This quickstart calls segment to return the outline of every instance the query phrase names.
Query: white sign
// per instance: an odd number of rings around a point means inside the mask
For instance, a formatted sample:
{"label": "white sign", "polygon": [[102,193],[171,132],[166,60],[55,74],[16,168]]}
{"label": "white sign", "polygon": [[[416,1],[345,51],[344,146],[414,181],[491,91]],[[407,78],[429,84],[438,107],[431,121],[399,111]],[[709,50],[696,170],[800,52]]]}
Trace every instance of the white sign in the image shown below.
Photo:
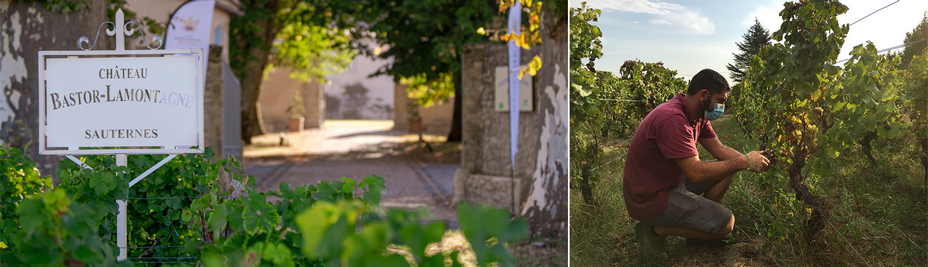
{"label": "white sign", "polygon": [[[508,67],[504,66],[497,66],[495,69],[495,94],[494,109],[498,112],[510,112],[509,103],[509,93],[509,74]],[[533,111],[533,101],[532,80],[532,76],[525,74],[519,83],[519,111],[526,112]],[[526,64],[519,67],[522,68],[527,68]]]}
{"label": "white sign", "polygon": [[215,1],[211,0],[198,0],[188,2],[177,9],[170,20],[170,24],[167,29],[165,49],[202,49],[208,52],[210,34],[212,30],[212,18],[214,10]]}
{"label": "white sign", "polygon": [[[40,121],[40,148],[40,154],[111,154],[118,153],[141,154],[178,153],[202,153],[203,127],[201,120],[203,112],[203,91],[197,57],[176,56],[172,54],[193,53],[202,58],[202,50],[153,50],[125,52],[109,51],[98,52],[58,51],[43,51],[39,53],[40,73]],[[89,54],[114,55],[110,57],[77,57],[72,55],[85,55]],[[70,57],[53,57],[70,53]],[[124,147],[145,147],[128,150]],[[90,147],[107,149],[80,149]]]}
{"label": "white sign", "polygon": [[[207,56],[209,52],[209,39],[212,29],[212,20],[215,4],[215,0],[193,0],[182,5],[171,15],[170,24],[167,28],[166,38],[164,48],[168,50],[175,49],[202,49]],[[205,59],[202,63],[202,71],[205,78],[207,66]]]}

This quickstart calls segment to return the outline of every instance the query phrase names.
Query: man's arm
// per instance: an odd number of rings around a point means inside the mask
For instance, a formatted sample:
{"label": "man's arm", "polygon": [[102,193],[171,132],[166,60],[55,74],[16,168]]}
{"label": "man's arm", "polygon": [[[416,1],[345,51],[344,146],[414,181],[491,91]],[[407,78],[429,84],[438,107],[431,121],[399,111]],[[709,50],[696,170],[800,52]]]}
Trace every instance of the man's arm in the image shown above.
{"label": "man's arm", "polygon": [[688,179],[694,182],[714,181],[731,175],[740,170],[748,169],[754,172],[767,171],[770,167],[768,159],[762,155],[760,151],[753,151],[744,156],[733,149],[726,147],[722,150],[721,146],[715,148],[717,152],[712,154],[718,158],[726,157],[729,159],[717,161],[702,161],[696,156],[674,159],[681,168]]}
{"label": "man's arm", "polygon": [[736,157],[728,160],[720,161],[700,161],[696,155],[691,157],[674,159],[681,168],[688,179],[695,183],[717,180],[731,175],[741,170],[749,168],[750,164],[747,157]]}
{"label": "man's arm", "polygon": [[736,150],[725,145],[721,143],[717,136],[716,137],[699,139],[699,142],[712,156],[721,161],[732,159],[738,157],[743,157],[744,155]]}

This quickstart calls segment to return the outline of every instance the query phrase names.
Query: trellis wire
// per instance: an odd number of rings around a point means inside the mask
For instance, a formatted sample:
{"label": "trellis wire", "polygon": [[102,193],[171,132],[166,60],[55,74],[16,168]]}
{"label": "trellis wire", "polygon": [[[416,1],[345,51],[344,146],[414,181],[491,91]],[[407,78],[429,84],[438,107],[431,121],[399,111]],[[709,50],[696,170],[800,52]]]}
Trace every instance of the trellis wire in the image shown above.
{"label": "trellis wire", "polygon": [[173,264],[188,264],[193,265],[198,263],[194,262],[176,261],[143,261],[141,262],[134,262],[132,263],[139,264],[145,263],[164,264],[170,263]]}
{"label": "trellis wire", "polygon": [[185,246],[153,246],[149,247],[120,247],[118,248],[134,249],[138,249],[155,248],[182,248]]}
{"label": "trellis wire", "polygon": [[155,199],[192,199],[199,198],[199,196],[192,196],[188,197],[164,197],[146,198],[126,198],[129,200],[136,200]]}
{"label": "trellis wire", "polygon": [[131,257],[131,256],[128,258],[137,259],[199,259],[196,257]]}

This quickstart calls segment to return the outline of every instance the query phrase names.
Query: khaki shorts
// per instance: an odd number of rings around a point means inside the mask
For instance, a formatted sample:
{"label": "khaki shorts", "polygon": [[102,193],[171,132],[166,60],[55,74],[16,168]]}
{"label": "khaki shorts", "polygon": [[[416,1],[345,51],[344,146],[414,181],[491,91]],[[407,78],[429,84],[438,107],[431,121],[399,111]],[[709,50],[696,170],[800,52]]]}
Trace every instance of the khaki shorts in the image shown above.
{"label": "khaki shorts", "polygon": [[694,184],[690,182],[693,191],[687,189],[689,180],[685,179],[686,182],[682,183],[671,191],[667,206],[661,214],[654,218],[642,221],[641,222],[647,224],[657,226],[665,226],[682,227],[708,233],[714,233],[718,232],[726,226],[730,221],[732,214],[730,210],[715,202],[699,195],[719,181]]}

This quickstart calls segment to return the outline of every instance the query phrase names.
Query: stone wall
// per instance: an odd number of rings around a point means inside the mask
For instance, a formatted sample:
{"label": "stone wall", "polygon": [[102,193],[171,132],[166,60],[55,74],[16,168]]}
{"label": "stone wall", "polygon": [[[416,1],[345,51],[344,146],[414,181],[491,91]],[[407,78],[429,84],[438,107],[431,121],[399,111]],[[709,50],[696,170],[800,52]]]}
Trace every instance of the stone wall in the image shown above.
{"label": "stone wall", "polygon": [[[58,164],[59,156],[43,156],[38,154],[38,72],[38,50],[79,50],[78,39],[83,36],[93,39],[100,24],[107,20],[108,1],[102,0],[86,0],[90,7],[81,11],[66,14],[45,9],[42,2],[14,3],[7,1],[0,1],[0,89],[4,93],[0,98],[0,145],[24,148],[36,163],[37,167],[43,175],[52,175]],[[103,32],[94,50],[104,50],[109,45],[115,42]],[[83,46],[89,47],[90,43]]]}
{"label": "stone wall", "polygon": [[292,103],[294,90],[299,90],[302,97],[305,113],[304,129],[320,127],[323,123],[324,105],[322,86],[317,82],[313,81],[305,82],[290,77],[291,70],[288,68],[276,68],[268,73],[268,79],[264,80],[259,98],[260,110],[264,127],[269,133],[286,132],[289,119],[289,113],[287,109]]}
{"label": "stone wall", "polygon": [[[488,204],[501,208],[511,208],[511,195],[515,193],[515,208],[519,208],[524,200],[530,185],[538,154],[538,141],[541,130],[537,99],[539,90],[533,87],[533,112],[520,112],[518,151],[515,157],[515,167],[512,171],[514,179],[510,180],[510,163],[509,112],[496,112],[493,107],[495,88],[495,67],[500,66],[508,66],[507,47],[502,44],[466,44],[464,48],[463,63],[464,67],[463,78],[462,120],[463,138],[462,165],[455,177],[454,205],[462,201]],[[541,52],[535,48],[529,51],[522,49],[521,60],[524,65]],[[534,85],[539,77],[532,77]]]}
{"label": "stone wall", "polygon": [[[454,110],[454,98],[449,98],[449,101],[434,105],[427,108],[422,107],[418,107],[419,114],[422,119],[423,133],[433,134],[441,136],[447,135],[451,129],[451,123]],[[399,83],[395,83],[394,96],[394,102],[397,106],[394,110],[394,129],[405,131],[409,131],[408,122],[410,116],[408,107],[408,103],[413,100],[408,98],[407,91],[408,85],[404,85]]]}

